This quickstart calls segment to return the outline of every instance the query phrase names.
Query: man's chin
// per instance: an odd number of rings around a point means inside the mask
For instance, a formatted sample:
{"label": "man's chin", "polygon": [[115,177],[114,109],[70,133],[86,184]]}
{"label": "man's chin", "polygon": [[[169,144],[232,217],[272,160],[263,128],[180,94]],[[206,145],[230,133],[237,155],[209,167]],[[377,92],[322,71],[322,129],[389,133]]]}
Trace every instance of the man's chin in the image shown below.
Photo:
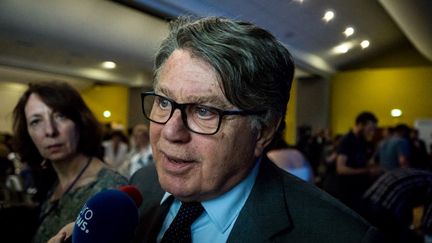
{"label": "man's chin", "polygon": [[171,181],[168,181],[160,180],[160,183],[163,190],[171,194],[177,199],[181,201],[196,201],[196,197],[197,199],[198,197],[192,190],[188,190],[184,183],[176,181],[175,182]]}

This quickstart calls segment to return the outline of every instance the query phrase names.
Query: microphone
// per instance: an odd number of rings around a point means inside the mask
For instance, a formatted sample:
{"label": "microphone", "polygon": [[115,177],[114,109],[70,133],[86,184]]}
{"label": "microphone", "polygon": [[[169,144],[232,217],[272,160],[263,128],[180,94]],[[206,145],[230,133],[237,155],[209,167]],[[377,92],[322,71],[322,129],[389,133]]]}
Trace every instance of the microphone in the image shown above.
{"label": "microphone", "polygon": [[142,202],[143,201],[142,196],[140,192],[135,186],[129,185],[124,185],[126,186],[121,186],[120,185],[119,190],[124,192],[128,194],[130,197],[135,203],[137,208],[139,208]]}
{"label": "microphone", "polygon": [[137,188],[133,186],[121,186],[119,190],[111,189],[102,191],[96,194],[85,203],[76,219],[72,235],[72,243],[94,243],[98,242],[109,243],[122,243],[131,241],[139,220],[138,208],[142,201],[141,195]]}

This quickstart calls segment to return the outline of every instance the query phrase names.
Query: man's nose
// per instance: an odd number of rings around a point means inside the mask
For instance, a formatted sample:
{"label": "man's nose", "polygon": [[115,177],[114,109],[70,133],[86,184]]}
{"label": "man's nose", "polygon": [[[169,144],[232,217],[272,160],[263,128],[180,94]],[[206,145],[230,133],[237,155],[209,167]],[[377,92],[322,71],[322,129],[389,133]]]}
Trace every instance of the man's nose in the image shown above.
{"label": "man's nose", "polygon": [[182,115],[180,109],[176,109],[171,117],[168,121],[164,126],[163,131],[163,135],[167,140],[179,142],[183,142],[188,140],[190,136],[190,132],[183,120]]}

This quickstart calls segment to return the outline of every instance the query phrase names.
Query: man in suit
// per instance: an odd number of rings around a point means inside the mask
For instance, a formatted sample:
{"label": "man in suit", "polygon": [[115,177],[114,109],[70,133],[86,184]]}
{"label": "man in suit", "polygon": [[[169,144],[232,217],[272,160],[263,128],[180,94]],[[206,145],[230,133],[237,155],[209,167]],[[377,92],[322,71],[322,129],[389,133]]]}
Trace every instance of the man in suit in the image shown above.
{"label": "man in suit", "polygon": [[163,42],[156,57],[154,91],[142,94],[143,111],[146,118],[150,120],[150,138],[155,166],[142,169],[133,175],[131,183],[137,185],[143,194],[144,201],[140,209],[140,223],[133,242],[345,242],[382,242],[376,229],[339,202],[315,187],[307,184],[278,168],[264,156],[266,148],[284,119],[294,70],[292,59],[287,49],[268,32],[252,24],[220,18],[206,18],[192,21],[182,18],[171,23],[171,32]]}

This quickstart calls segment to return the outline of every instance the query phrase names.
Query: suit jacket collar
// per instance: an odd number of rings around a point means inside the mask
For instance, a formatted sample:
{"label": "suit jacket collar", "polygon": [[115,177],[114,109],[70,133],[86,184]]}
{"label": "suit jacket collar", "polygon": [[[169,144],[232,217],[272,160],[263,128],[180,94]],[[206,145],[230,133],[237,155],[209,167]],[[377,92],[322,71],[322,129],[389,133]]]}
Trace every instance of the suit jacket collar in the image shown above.
{"label": "suit jacket collar", "polygon": [[279,233],[290,230],[293,226],[292,220],[288,208],[286,200],[281,200],[282,198],[286,198],[283,181],[278,168],[265,156],[261,162],[261,163],[259,172],[255,184],[249,197],[239,215],[232,230],[228,239],[228,242],[242,242],[245,235],[254,236],[257,242],[265,242],[275,236]]}

